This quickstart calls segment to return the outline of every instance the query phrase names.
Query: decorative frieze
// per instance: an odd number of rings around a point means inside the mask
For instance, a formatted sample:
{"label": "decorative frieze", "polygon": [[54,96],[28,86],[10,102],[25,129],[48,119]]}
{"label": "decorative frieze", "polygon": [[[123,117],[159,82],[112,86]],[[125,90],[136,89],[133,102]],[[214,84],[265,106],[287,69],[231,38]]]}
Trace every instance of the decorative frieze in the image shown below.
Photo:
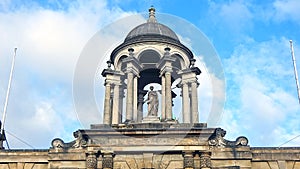
{"label": "decorative frieze", "polygon": [[102,155],[102,168],[105,169],[112,169],[113,167],[113,159],[114,155],[113,152],[108,151],[104,151]]}
{"label": "decorative frieze", "polygon": [[191,151],[185,151],[187,152],[183,152],[184,161],[182,162],[184,163],[183,168],[186,169],[190,169],[194,168],[194,161],[193,152]]}

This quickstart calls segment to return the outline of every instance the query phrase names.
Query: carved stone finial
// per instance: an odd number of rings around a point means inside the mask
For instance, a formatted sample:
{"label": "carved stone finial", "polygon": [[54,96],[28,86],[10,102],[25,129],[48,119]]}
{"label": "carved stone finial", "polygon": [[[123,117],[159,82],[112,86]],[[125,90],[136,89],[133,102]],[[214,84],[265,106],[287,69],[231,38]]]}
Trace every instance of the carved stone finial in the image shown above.
{"label": "carved stone finial", "polygon": [[168,47],[167,47],[164,49],[165,51],[164,55],[167,56],[171,55],[170,54],[170,50],[172,50]]}
{"label": "carved stone finial", "polygon": [[194,67],[195,65],[196,59],[191,59],[190,62],[191,67]]}
{"label": "carved stone finial", "polygon": [[133,48],[129,48],[128,51],[129,52],[129,56],[133,56],[134,55],[133,51],[134,53],[134,49]]}
{"label": "carved stone finial", "polygon": [[168,47],[167,46],[164,50],[166,51],[164,52],[170,52],[171,49]]}
{"label": "carved stone finial", "polygon": [[155,9],[152,5],[149,9],[149,17],[148,22],[157,22],[155,16]]}
{"label": "carved stone finial", "polygon": [[107,63],[108,69],[111,69],[111,64],[113,63],[109,60],[105,63]]}

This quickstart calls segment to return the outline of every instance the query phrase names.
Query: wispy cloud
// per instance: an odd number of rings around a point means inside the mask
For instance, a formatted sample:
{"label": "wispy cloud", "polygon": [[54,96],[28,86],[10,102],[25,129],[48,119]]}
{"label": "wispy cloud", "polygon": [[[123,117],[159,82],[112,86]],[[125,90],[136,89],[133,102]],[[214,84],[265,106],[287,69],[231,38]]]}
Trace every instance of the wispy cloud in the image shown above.
{"label": "wispy cloud", "polygon": [[[281,129],[278,127],[294,121],[295,116],[298,120],[300,118],[298,112],[300,108],[297,101],[296,92],[294,82],[292,63],[289,53],[289,41],[285,37],[278,40],[274,39],[269,41],[261,42],[251,42],[251,45],[241,45],[235,49],[230,58],[225,61],[225,65],[231,65],[224,68],[227,75],[228,82],[227,85],[229,93],[227,102],[236,105],[233,107],[227,107],[227,112],[235,114],[231,118],[239,124],[239,128],[232,128],[229,123],[228,119],[224,122],[226,126],[228,126],[230,131],[235,130],[239,130],[240,133],[244,132],[249,133],[249,137],[258,145],[270,145],[275,146],[285,141],[283,137],[276,137],[272,139],[272,143],[268,142],[275,133],[282,132],[281,134],[288,135],[294,132]],[[294,129],[300,132],[300,127],[294,127]],[[237,88],[234,90],[230,90],[232,86]]]}
{"label": "wispy cloud", "polygon": [[[13,47],[18,47],[18,51],[15,68],[13,83],[6,124],[6,130],[22,138],[37,148],[41,147],[46,148],[53,138],[60,137],[67,139],[72,138],[72,132],[80,128],[73,105],[72,90],[72,80],[75,67],[81,51],[90,38],[102,27],[118,18],[126,16],[133,13],[125,12],[116,7],[112,8],[108,8],[105,1],[76,1],[68,2],[67,8],[61,7],[54,7],[56,2],[50,6],[43,6],[37,3],[33,2],[29,5],[25,3],[21,3],[16,7],[15,2],[6,1],[5,3],[1,0],[0,25],[0,35],[2,39],[0,42],[1,59],[0,68],[1,73],[0,82],[1,93],[0,100],[4,101],[5,94],[10,66]],[[8,134],[8,139],[11,147],[15,148],[24,147],[24,145]]]}
{"label": "wispy cloud", "polygon": [[299,23],[300,21],[300,14],[299,10],[300,6],[300,2],[296,0],[276,0],[273,4],[274,9],[275,7],[275,11],[274,15],[276,20],[280,21],[284,21],[291,20]]}

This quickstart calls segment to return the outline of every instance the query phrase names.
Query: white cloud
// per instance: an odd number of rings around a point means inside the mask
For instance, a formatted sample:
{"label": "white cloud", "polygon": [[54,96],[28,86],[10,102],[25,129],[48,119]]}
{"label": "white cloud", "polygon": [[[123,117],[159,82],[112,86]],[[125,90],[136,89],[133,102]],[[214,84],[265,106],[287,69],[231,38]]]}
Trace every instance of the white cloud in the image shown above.
{"label": "white cloud", "polygon": [[241,31],[248,30],[252,23],[253,14],[250,10],[251,7],[250,4],[245,1],[230,1],[227,3],[221,3],[210,1],[210,9],[209,11],[215,24],[225,26],[225,29],[224,29],[224,27],[220,28],[226,31],[226,28],[236,33],[241,33]]}
{"label": "white cloud", "polygon": [[[1,71],[0,84],[1,94],[0,98],[4,101],[4,91],[6,91],[8,76],[11,63],[12,50],[16,45],[18,49],[13,82],[6,124],[6,130],[25,140],[37,148],[48,148],[52,139],[56,137],[60,137],[69,141],[72,137],[72,132],[80,127],[76,117],[76,113],[72,104],[72,79],[74,70],[81,51],[89,39],[102,27],[118,18],[126,16],[133,13],[127,13],[116,7],[108,8],[105,1],[74,1],[67,4],[57,4],[68,6],[63,10],[59,9],[55,10],[48,8],[47,9],[34,3],[30,4],[22,3],[17,7],[12,10],[4,10],[0,12],[0,35],[4,40],[0,41],[0,73]],[[8,135],[11,148],[21,148],[26,146],[12,137]],[[5,3],[1,1],[2,9],[4,4],[7,9],[14,5],[12,1]]]}
{"label": "white cloud", "polygon": [[[224,118],[223,123],[228,126],[227,130],[234,131],[238,130],[240,134],[245,133],[247,137],[251,140],[254,146],[263,145],[277,146],[284,141],[289,136],[300,131],[299,125],[294,126],[294,131],[288,131],[289,127],[285,123],[295,123],[294,118],[299,119],[299,106],[297,100],[294,80],[292,62],[289,50],[289,42],[286,38],[282,38],[263,42],[252,42],[241,45],[236,48],[230,58],[225,61],[225,72],[227,79],[227,86],[229,90],[227,101],[235,106],[226,106],[226,112],[234,114],[228,116],[231,118]],[[278,131],[287,136],[286,138],[274,136]],[[228,125],[231,121],[235,122],[233,126]],[[231,91],[230,88],[237,88]],[[272,138],[272,143],[268,142]],[[280,131],[279,126],[283,128]],[[236,124],[238,122],[238,128]]]}
{"label": "white cloud", "polygon": [[287,20],[292,20],[299,23],[300,21],[300,14],[299,10],[300,6],[300,1],[296,0],[276,0],[273,4],[274,9],[275,7],[275,12],[274,14],[276,19],[280,21]]}

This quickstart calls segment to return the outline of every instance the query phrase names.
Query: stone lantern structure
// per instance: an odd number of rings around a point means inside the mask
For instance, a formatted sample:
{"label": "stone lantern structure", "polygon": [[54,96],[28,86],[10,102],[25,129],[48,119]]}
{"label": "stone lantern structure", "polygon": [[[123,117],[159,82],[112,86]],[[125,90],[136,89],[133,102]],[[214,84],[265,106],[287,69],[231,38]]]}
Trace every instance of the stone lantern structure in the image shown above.
{"label": "stone lantern structure", "polygon": [[[108,68],[101,73],[105,78],[105,93],[104,114],[103,123],[110,125],[119,124],[123,122],[132,123],[138,123],[144,121],[151,122],[170,122],[174,121],[172,113],[172,99],[176,96],[171,87],[175,80],[179,78],[180,82],[177,86],[181,88],[182,106],[182,115],[183,123],[193,124],[199,122],[198,103],[197,89],[198,85],[197,77],[201,72],[199,68],[194,66],[195,60],[192,52],[180,42],[176,34],[168,27],[162,24],[158,23],[155,17],[155,8],[149,8],[149,18],[146,23],[139,25],[129,32],[123,43],[114,49],[110,56],[108,63]],[[161,92],[160,104],[161,108],[159,113],[160,119],[143,117],[143,113],[144,95],[148,92],[143,88],[150,83],[158,83],[161,87],[160,94]],[[125,99],[125,108],[123,111],[123,99]],[[126,93],[125,98],[123,93]]]}

